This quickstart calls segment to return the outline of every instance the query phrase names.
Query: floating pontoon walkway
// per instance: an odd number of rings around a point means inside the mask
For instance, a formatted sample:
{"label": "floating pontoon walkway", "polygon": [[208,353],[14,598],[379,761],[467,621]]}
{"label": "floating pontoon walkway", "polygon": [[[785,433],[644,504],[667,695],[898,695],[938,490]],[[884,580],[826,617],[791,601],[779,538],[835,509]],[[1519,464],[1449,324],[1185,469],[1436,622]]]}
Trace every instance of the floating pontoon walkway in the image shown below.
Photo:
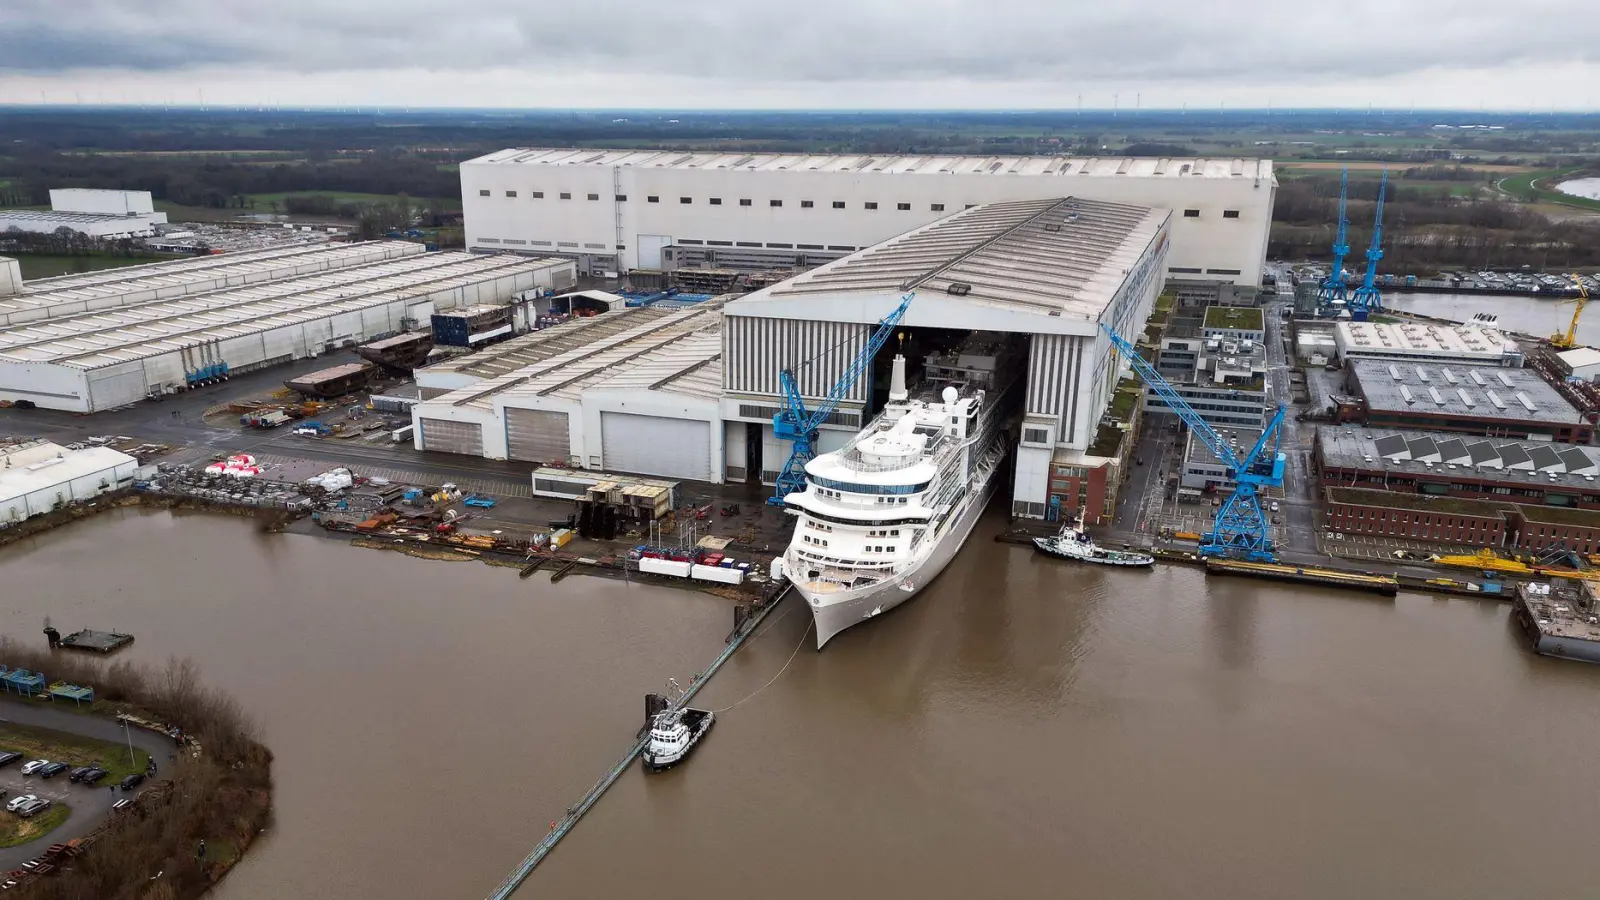
{"label": "floating pontoon walkway", "polygon": [[[647,734],[638,738],[627,752],[567,813],[507,878],[488,896],[488,900],[507,900],[559,842],[598,801],[632,764],[641,753],[648,740]],[[790,591],[787,587],[743,623],[724,649],[700,677],[696,679],[677,702],[680,706],[689,703],[697,693],[738,650],[771,611],[777,607]]]}

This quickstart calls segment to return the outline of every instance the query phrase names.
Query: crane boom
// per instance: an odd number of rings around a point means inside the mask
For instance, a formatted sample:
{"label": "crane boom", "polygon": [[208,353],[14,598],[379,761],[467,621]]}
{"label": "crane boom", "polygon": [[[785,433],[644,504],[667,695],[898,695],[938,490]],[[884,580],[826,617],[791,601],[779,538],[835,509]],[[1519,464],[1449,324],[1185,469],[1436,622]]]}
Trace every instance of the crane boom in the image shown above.
{"label": "crane boom", "polygon": [[791,451],[776,480],[774,494],[767,503],[781,507],[788,493],[805,489],[805,464],[814,458],[818,431],[857,382],[903,318],[916,293],[912,291],[902,295],[899,305],[877,324],[860,353],[850,362],[842,376],[814,409],[807,410],[794,371],[786,368],[780,372],[780,383],[785,407],[773,418],[774,434],[778,439],[792,441]]}
{"label": "crane boom", "polygon": [[1550,343],[1560,349],[1571,349],[1577,345],[1576,334],[1581,315],[1585,307],[1588,297],[1587,289],[1581,277],[1576,274],[1568,276],[1574,283],[1578,291],[1578,297],[1569,302],[1575,303],[1575,309],[1568,328],[1565,334],[1557,333],[1551,337]]}
{"label": "crane boom", "polygon": [[1371,244],[1366,252],[1367,265],[1362,284],[1351,296],[1352,317],[1357,320],[1365,320],[1368,314],[1382,309],[1381,293],[1376,284],[1376,271],[1378,263],[1384,255],[1381,247],[1383,228],[1383,216],[1385,204],[1387,180],[1387,172],[1385,168],[1382,176],[1375,214],[1374,227]]}
{"label": "crane boom", "polygon": [[1216,430],[1123,338],[1103,322],[1101,326],[1122,358],[1126,359],[1149,387],[1157,393],[1224,466],[1236,487],[1216,515],[1211,532],[1202,536],[1200,551],[1202,555],[1231,557],[1257,561],[1276,561],[1274,546],[1268,536],[1266,519],[1261,510],[1259,492],[1261,488],[1282,486],[1285,458],[1279,450],[1285,406],[1280,404],[1250,451],[1242,460]]}
{"label": "crane boom", "polygon": [[1345,262],[1350,249],[1348,242],[1347,195],[1348,169],[1341,172],[1341,180],[1337,232],[1332,248],[1333,256],[1330,272],[1319,284],[1318,305],[1321,314],[1335,315],[1344,308],[1347,298],[1347,286],[1344,271]]}

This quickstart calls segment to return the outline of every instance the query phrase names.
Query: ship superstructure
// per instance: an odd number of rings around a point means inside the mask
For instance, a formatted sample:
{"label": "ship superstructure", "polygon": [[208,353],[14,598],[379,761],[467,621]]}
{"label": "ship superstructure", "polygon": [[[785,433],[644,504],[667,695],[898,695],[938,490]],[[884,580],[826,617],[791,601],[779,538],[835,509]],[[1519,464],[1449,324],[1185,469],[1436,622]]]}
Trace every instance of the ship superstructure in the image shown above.
{"label": "ship superstructure", "polygon": [[841,449],[820,455],[805,465],[806,488],[786,496],[786,508],[799,517],[783,562],[784,571],[807,602],[815,619],[818,649],[838,633],[907,601],[945,567],[965,540],[991,496],[1017,415],[1019,383],[1008,346],[972,340],[956,351],[928,356],[924,364],[924,383],[915,395],[906,388],[906,359],[895,356],[889,399],[885,409]]}

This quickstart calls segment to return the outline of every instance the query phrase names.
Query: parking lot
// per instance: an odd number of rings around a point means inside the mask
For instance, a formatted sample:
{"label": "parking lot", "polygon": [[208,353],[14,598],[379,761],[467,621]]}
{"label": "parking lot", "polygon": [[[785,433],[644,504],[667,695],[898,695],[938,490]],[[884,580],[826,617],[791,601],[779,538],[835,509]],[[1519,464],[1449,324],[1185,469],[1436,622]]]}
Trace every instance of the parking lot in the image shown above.
{"label": "parking lot", "polygon": [[1478,546],[1443,545],[1377,536],[1345,534],[1341,537],[1335,537],[1333,532],[1317,532],[1317,544],[1319,551],[1329,555],[1350,559],[1381,559],[1393,561],[1395,551],[1400,550],[1421,554],[1452,555],[1470,555],[1478,552],[1483,548]]}

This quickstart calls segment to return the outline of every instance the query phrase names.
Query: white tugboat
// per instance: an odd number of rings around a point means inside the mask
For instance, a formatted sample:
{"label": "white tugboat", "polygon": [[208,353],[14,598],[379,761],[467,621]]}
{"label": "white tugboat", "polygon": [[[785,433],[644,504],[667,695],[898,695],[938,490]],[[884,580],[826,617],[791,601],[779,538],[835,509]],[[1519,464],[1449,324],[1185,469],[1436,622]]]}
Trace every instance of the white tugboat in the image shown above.
{"label": "white tugboat", "polygon": [[820,455],[806,464],[807,489],[786,495],[786,506],[800,519],[780,567],[810,607],[816,627],[818,649],[842,631],[904,603],[936,577],[965,542],[1001,478],[997,476],[1009,442],[1008,430],[1017,420],[1018,382],[1008,348],[973,342],[951,353],[929,356],[925,370],[928,391],[915,397],[906,385],[906,359],[895,356],[891,388],[887,407],[842,449]]}
{"label": "white tugboat", "polygon": [[1110,550],[1098,547],[1090,536],[1073,525],[1068,523],[1056,536],[1035,538],[1033,542],[1037,550],[1055,557],[1102,565],[1133,567],[1148,567],[1154,564],[1154,556],[1143,552]]}
{"label": "white tugboat", "polygon": [[679,706],[682,696],[682,689],[673,679],[666,707],[652,718],[648,740],[641,757],[645,771],[658,772],[670,768],[685,759],[715,723],[714,711]]}

